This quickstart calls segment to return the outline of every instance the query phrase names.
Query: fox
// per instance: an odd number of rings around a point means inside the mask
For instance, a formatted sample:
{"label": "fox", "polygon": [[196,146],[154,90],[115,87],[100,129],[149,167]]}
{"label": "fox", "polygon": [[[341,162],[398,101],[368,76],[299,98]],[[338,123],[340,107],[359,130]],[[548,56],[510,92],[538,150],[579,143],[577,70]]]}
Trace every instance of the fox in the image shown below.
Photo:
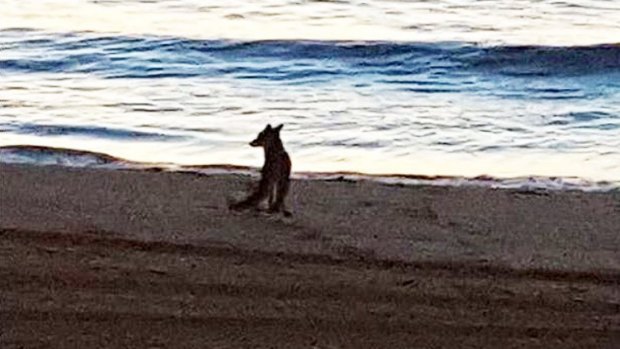
{"label": "fox", "polygon": [[290,177],[292,165],[291,159],[286,151],[280,138],[280,132],[283,127],[283,123],[274,128],[269,124],[248,144],[253,147],[263,147],[265,160],[261,172],[261,177],[257,188],[245,200],[229,205],[230,210],[241,210],[251,208],[255,208],[262,202],[267,199],[269,213],[275,213],[282,212],[286,217],[290,217],[292,213],[285,209],[285,198],[288,193],[290,186]]}

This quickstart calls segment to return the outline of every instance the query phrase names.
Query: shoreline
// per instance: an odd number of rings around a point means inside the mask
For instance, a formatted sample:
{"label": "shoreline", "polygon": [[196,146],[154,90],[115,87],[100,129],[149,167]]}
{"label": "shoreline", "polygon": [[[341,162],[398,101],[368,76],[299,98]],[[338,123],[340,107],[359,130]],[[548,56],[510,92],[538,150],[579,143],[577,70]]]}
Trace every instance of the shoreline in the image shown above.
{"label": "shoreline", "polygon": [[564,348],[613,347],[620,336],[620,263],[619,259],[620,193],[589,193],[578,191],[526,191],[472,187],[400,186],[367,181],[293,179],[288,205],[293,212],[292,219],[256,211],[230,212],[227,203],[244,195],[254,178],[236,174],[213,174],[0,164],[0,321],[8,325],[0,330],[1,348],[34,347],[150,347],[291,348],[410,348],[412,344],[444,348],[551,347],[561,343]]}
{"label": "shoreline", "polygon": [[[496,177],[483,174],[471,177],[455,175],[432,175],[397,173],[367,173],[352,171],[333,171],[328,172],[320,171],[294,171],[291,176],[295,179],[302,180],[374,181],[379,183],[397,185],[422,185],[460,187],[478,187],[508,189],[517,189],[526,191],[547,190],[560,191],[609,192],[620,191],[620,180],[593,180],[572,176],[546,176],[534,175],[514,177]],[[133,170],[200,173],[207,175],[237,174],[258,176],[260,168],[249,166],[230,164],[210,164],[188,165],[169,163],[152,163],[131,161],[103,153],[75,149],[27,145],[11,145],[9,146],[0,146],[0,164],[15,164],[88,168],[104,168],[114,170]]]}

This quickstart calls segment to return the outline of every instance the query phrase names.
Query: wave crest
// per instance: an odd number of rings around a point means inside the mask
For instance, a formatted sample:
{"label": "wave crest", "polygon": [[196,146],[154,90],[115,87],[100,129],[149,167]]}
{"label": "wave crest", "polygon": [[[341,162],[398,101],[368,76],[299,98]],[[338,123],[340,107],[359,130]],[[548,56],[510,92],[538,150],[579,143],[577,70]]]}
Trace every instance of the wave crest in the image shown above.
{"label": "wave crest", "polygon": [[[179,38],[110,36],[94,37],[84,34],[55,34],[37,33],[36,41],[21,32],[21,36],[12,35],[12,39],[4,42],[0,35],[0,49],[24,53],[0,60],[0,69],[23,72],[94,73],[107,78],[151,78],[174,77],[179,78],[225,76],[242,79],[258,79],[279,81],[347,77],[401,77],[440,74],[458,76],[465,74],[498,74],[507,77],[529,77],[566,76],[620,73],[620,44],[611,44],[588,46],[497,46],[487,47],[473,43],[455,42],[422,43],[408,42],[310,41],[271,40],[267,41],[195,40]],[[29,53],[42,50],[47,54],[43,57]]]}

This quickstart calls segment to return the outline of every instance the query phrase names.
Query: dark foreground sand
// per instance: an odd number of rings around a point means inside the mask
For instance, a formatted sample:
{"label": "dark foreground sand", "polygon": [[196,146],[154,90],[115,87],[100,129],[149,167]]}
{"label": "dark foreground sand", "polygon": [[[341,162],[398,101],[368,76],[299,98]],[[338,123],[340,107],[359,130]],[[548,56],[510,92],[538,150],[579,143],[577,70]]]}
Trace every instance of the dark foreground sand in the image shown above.
{"label": "dark foreground sand", "polygon": [[289,202],[294,218],[274,217],[255,212],[233,213],[226,209],[228,199],[243,193],[250,178],[235,175],[201,176],[190,174],[0,165],[0,348],[517,348],[620,348],[620,193],[592,194],[577,192],[524,192],[475,188],[403,187],[364,182],[295,181]]}

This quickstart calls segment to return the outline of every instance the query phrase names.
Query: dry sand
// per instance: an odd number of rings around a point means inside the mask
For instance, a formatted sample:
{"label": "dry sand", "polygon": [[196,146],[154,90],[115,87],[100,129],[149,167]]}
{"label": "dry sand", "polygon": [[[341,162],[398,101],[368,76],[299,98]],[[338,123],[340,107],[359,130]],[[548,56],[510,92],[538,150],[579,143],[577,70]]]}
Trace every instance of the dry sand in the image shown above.
{"label": "dry sand", "polygon": [[392,186],[369,182],[294,181],[289,202],[294,217],[271,216],[258,212],[237,213],[226,210],[229,199],[244,193],[250,178],[237,175],[201,176],[194,174],[0,165],[0,348],[492,348],[530,347],[543,348],[620,348],[620,193],[546,192],[422,186]]}

